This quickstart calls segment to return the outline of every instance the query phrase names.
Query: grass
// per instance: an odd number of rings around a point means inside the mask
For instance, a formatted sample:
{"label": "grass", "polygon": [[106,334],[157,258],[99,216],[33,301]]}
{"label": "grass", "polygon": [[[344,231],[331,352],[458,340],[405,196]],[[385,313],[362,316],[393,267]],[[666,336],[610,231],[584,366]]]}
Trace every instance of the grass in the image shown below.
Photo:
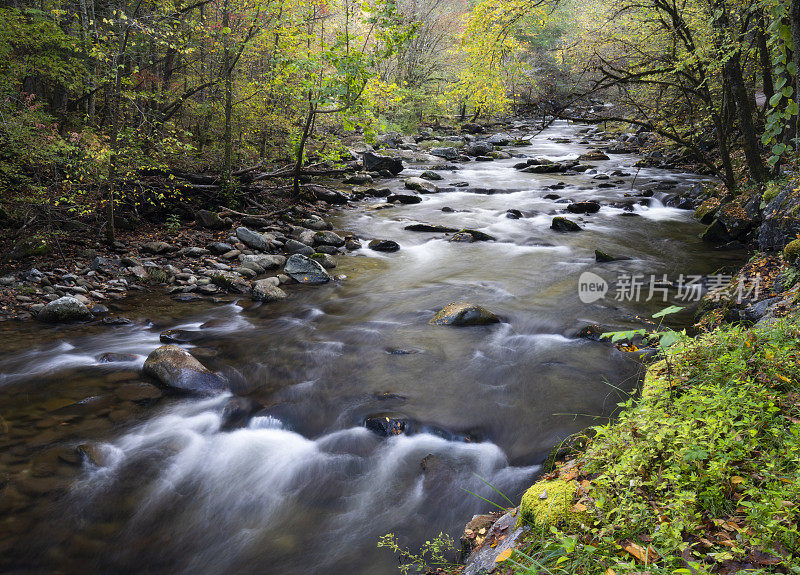
{"label": "grass", "polygon": [[554,526],[533,525],[523,544],[502,567],[517,574],[611,574],[800,573],[800,324],[788,318],[772,326],[755,328],[727,327],[694,339],[684,338],[668,352],[667,360],[651,366],[641,398],[627,401],[618,420],[596,428],[587,445],[543,480],[572,482],[576,487],[573,511],[582,515],[582,522],[565,520]]}

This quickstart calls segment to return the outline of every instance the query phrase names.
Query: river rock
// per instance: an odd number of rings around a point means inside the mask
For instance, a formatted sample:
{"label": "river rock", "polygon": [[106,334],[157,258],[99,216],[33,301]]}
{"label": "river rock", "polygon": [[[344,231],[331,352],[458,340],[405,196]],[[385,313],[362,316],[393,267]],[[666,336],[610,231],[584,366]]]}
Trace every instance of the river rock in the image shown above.
{"label": "river rock", "polygon": [[440,190],[435,184],[419,177],[412,177],[405,180],[404,184],[407,189],[418,191],[421,193],[436,193]]}
{"label": "river rock", "polygon": [[298,254],[307,256],[314,253],[314,249],[310,246],[302,242],[292,239],[290,239],[285,242],[284,249],[288,254]]}
{"label": "river rock", "polygon": [[39,321],[50,323],[60,323],[78,321],[87,321],[93,318],[91,311],[82,303],[75,298],[70,296],[65,296],[48,303],[36,316]]}
{"label": "river rock", "polygon": [[198,210],[196,220],[199,225],[205,228],[215,230],[223,230],[230,227],[230,223],[220,218],[218,214],[207,210]]}
{"label": "river rock", "polygon": [[249,398],[243,397],[232,397],[227,401],[222,410],[221,418],[222,420],[221,429],[225,431],[245,427],[251,416],[257,412],[261,407],[259,403]]}
{"label": "river rock", "polygon": [[236,237],[244,244],[252,249],[262,251],[268,251],[270,246],[265,236],[260,233],[245,227],[240,227],[236,229]]}
{"label": "river rock", "polygon": [[[335,259],[332,255],[325,253],[315,253],[308,257],[319,263],[326,269],[332,269],[337,267],[337,263]],[[319,246],[323,248],[328,246]]]}
{"label": "river rock", "polygon": [[583,154],[578,157],[578,160],[582,162],[589,161],[595,161],[610,160],[609,156],[602,152],[598,151],[593,151],[595,152],[590,152]]}
{"label": "river rock", "polygon": [[436,313],[429,323],[433,325],[456,326],[467,326],[486,325],[500,322],[500,319],[494,314],[482,306],[468,303],[452,303]]}
{"label": "river rock", "polygon": [[572,203],[567,206],[567,210],[572,213],[577,214],[593,214],[599,212],[601,207],[599,203],[590,201],[584,202],[576,202]]}
{"label": "river rock", "polygon": [[494,147],[491,143],[484,141],[480,142],[474,142],[468,145],[465,150],[465,154],[472,157],[485,156],[489,155],[493,151]]}
{"label": "river rock", "polygon": [[243,266],[249,262],[255,264],[264,270],[276,269],[284,265],[286,261],[285,257],[281,255],[265,254],[255,254],[253,255],[240,255],[239,259]]}
{"label": "river rock", "polygon": [[227,388],[225,381],[218,375],[205,368],[202,364],[187,351],[175,345],[163,345],[150,353],[143,366],[143,373],[156,379],[166,389],[177,392],[204,395],[208,395],[223,391]]}
{"label": "river rock", "polygon": [[275,278],[268,278],[266,279],[253,282],[251,296],[254,301],[269,302],[279,301],[288,297],[285,292],[275,285]]}
{"label": "river rock", "polygon": [[431,181],[439,181],[444,179],[439,173],[431,170],[427,170],[420,174],[420,178]]}
{"label": "river rock", "polygon": [[301,254],[294,254],[287,260],[284,271],[287,275],[300,283],[307,284],[320,284],[329,282],[331,278],[322,266],[315,261]]}
{"label": "river rock", "polygon": [[392,240],[382,239],[375,239],[370,241],[368,245],[369,248],[375,251],[384,252],[395,252],[400,249],[400,245],[396,242]]}
{"label": "river rock", "polygon": [[364,152],[363,157],[363,165],[365,170],[370,171],[379,171],[386,170],[392,174],[396,175],[403,171],[404,167],[402,159],[383,155],[379,155],[371,152]]}
{"label": "river rock", "polygon": [[326,246],[339,247],[344,246],[345,242],[344,238],[332,231],[317,231],[312,238],[312,245],[317,246]]}
{"label": "river rock", "polygon": [[458,228],[454,228],[446,226],[440,225],[435,225],[420,223],[412,224],[404,227],[404,230],[418,232],[445,233],[453,233],[459,231]]}
{"label": "river rock", "polygon": [[392,194],[386,197],[387,203],[395,203],[395,202],[403,204],[417,204],[422,202],[422,198],[418,196],[406,194]]}
{"label": "river rock", "polygon": [[575,222],[566,218],[562,217],[554,217],[551,224],[551,229],[558,232],[575,232],[582,231],[582,228]]}
{"label": "river rock", "polygon": [[405,420],[384,416],[373,416],[366,419],[364,424],[367,429],[382,437],[389,437],[403,434],[409,426]]}
{"label": "river rock", "polygon": [[463,229],[454,234],[449,241],[463,243],[470,243],[482,241],[495,241],[496,238],[486,233],[470,229]]}
{"label": "river rock", "polygon": [[488,143],[497,146],[508,146],[512,141],[513,139],[508,133],[503,132],[496,134],[489,137],[487,140]]}
{"label": "river rock", "polygon": [[472,122],[468,122],[461,126],[461,131],[468,134],[481,134],[485,132],[485,128],[478,124]]}
{"label": "river rock", "polygon": [[763,212],[763,222],[758,229],[757,234],[760,249],[769,251],[780,250],[800,234],[800,196],[795,190],[797,183],[792,180],[772,199],[768,203]]}
{"label": "river rock", "polygon": [[616,261],[616,258],[600,250],[595,249],[595,253],[596,263],[606,263]]}
{"label": "river rock", "polygon": [[151,402],[161,397],[163,393],[160,389],[148,383],[142,382],[135,382],[133,383],[125,384],[118,387],[115,391],[116,396],[124,401],[143,402]]}
{"label": "river rock", "polygon": [[158,255],[173,251],[175,251],[175,247],[165,242],[161,241],[153,241],[151,242],[147,242],[141,246],[142,251],[156,255]]}
{"label": "river rock", "polygon": [[200,339],[202,336],[201,332],[178,329],[171,329],[165,331],[160,334],[159,338],[162,343],[188,343]]}
{"label": "river rock", "polygon": [[453,160],[457,160],[460,156],[458,149],[454,147],[440,147],[438,148],[434,148],[430,150],[430,154],[437,157],[452,161]]}
{"label": "river rock", "polygon": [[498,557],[509,549],[514,548],[529,528],[525,526],[517,527],[517,517],[511,513],[507,513],[497,520],[492,527],[486,534],[483,545],[467,559],[463,575],[481,575],[495,572],[500,564],[497,561]]}

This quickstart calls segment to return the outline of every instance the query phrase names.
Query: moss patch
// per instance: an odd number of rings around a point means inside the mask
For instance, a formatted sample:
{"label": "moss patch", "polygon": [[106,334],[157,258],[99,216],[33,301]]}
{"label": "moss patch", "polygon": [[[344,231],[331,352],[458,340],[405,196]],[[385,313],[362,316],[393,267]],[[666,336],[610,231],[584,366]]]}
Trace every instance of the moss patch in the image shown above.
{"label": "moss patch", "polygon": [[519,524],[528,523],[538,527],[546,527],[561,525],[579,525],[585,517],[585,512],[577,512],[573,510],[575,496],[577,489],[576,481],[550,480],[537,481],[523,496],[519,510]]}

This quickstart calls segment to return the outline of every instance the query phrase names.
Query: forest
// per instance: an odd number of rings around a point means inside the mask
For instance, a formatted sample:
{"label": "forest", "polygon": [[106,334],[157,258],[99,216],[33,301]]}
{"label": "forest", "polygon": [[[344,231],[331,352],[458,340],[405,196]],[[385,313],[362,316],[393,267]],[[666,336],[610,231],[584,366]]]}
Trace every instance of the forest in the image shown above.
{"label": "forest", "polygon": [[0,572],[319,575],[621,575],[800,574],[800,23],[800,0],[10,0],[0,5],[0,497]]}

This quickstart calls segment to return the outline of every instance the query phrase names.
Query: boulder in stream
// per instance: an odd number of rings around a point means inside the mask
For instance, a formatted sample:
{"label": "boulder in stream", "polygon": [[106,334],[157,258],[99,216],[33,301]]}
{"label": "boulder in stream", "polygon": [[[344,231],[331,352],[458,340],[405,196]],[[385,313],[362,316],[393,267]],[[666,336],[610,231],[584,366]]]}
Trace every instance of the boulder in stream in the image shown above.
{"label": "boulder in stream", "polygon": [[175,345],[163,345],[150,353],[143,366],[143,373],[154,378],[163,387],[169,390],[182,393],[201,395],[209,395],[223,391],[227,388],[225,380],[205,367],[187,351]]}
{"label": "boulder in stream", "polygon": [[452,303],[436,313],[429,323],[433,325],[454,326],[469,326],[486,325],[500,322],[500,320],[494,313],[479,305],[461,302],[459,303]]}
{"label": "boulder in stream", "polygon": [[436,193],[440,190],[436,185],[429,181],[420,177],[411,177],[405,180],[404,184],[407,189],[418,191],[421,193]]}
{"label": "boulder in stream", "polygon": [[70,296],[65,296],[48,303],[37,315],[37,320],[48,323],[62,323],[78,321],[87,321],[93,318],[91,311],[82,303],[75,298]]}
{"label": "boulder in stream", "polygon": [[371,152],[363,152],[363,166],[366,171],[379,171],[386,170],[392,174],[396,175],[403,171],[404,167],[402,160],[399,158],[376,154]]}
{"label": "boulder in stream", "polygon": [[369,248],[375,251],[384,252],[395,252],[400,249],[400,245],[396,242],[392,240],[382,239],[375,239],[370,241],[368,245]]}
{"label": "boulder in stream", "polygon": [[554,217],[551,224],[551,229],[558,232],[575,232],[582,231],[582,228],[575,222],[566,218],[562,217]]}
{"label": "boulder in stream", "polygon": [[330,276],[320,264],[313,260],[301,254],[293,254],[287,261],[284,270],[285,273],[300,283],[307,284],[320,284],[330,282]]}

